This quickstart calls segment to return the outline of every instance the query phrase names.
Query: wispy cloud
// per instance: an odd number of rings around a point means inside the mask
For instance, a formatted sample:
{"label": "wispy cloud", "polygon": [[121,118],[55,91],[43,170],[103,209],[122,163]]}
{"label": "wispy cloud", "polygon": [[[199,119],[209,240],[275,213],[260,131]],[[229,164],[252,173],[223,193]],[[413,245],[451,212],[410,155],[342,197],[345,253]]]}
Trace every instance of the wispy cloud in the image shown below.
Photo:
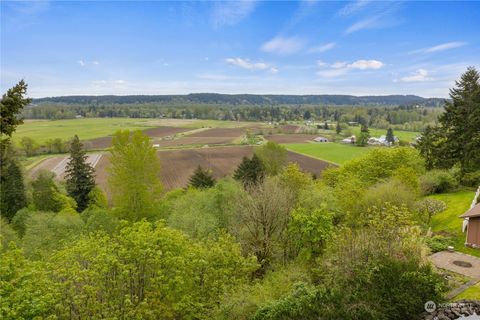
{"label": "wispy cloud", "polygon": [[347,73],[353,70],[376,70],[381,68],[385,66],[385,64],[378,60],[369,60],[361,59],[350,63],[344,61],[340,61],[330,64],[327,63],[321,60],[317,61],[317,65],[320,69],[317,73],[317,75],[328,78],[336,77]]}
{"label": "wispy cloud", "polygon": [[444,43],[431,47],[421,49],[410,52],[413,53],[432,53],[439,52],[451,49],[462,47],[466,45],[468,43],[459,41],[453,41],[455,42],[450,42]]}
{"label": "wispy cloud", "polygon": [[[396,25],[402,21],[394,14],[403,6],[400,2],[376,2],[370,6],[367,15],[361,19],[351,25],[345,30],[344,34],[350,34],[359,31],[369,29],[376,29],[390,27]],[[361,7],[365,7],[365,4],[362,4]]]}
{"label": "wispy cloud", "polygon": [[91,61],[87,61],[83,59],[81,59],[76,62],[82,67],[86,67],[87,65],[91,65],[96,66],[100,65],[100,62],[96,60]]}
{"label": "wispy cloud", "polygon": [[253,11],[256,5],[256,1],[250,0],[243,0],[241,1],[228,1],[216,2],[214,5],[213,11],[211,15],[211,21],[214,26],[218,28],[223,26],[234,25],[238,23],[250,15]]}
{"label": "wispy cloud", "polygon": [[340,9],[337,13],[338,16],[349,16],[354,14],[361,10],[364,7],[372,1],[366,0],[360,0],[349,3]]}
{"label": "wispy cloud", "polygon": [[332,49],[336,46],[336,43],[334,42],[330,42],[319,46],[313,47],[308,50],[308,53],[322,53]]}
{"label": "wispy cloud", "polygon": [[267,70],[271,73],[278,73],[279,69],[275,67],[263,62],[254,62],[248,59],[245,59],[237,57],[235,58],[228,58],[224,60],[229,64],[245,69],[250,70]]}
{"label": "wispy cloud", "polygon": [[353,24],[348,28],[345,31],[346,34],[349,34],[358,31],[366,29],[370,29],[379,26],[379,16],[373,16],[375,17],[370,17],[359,21]]}
{"label": "wispy cloud", "polygon": [[408,82],[406,83],[413,82],[419,82],[430,81],[435,80],[431,77],[429,77],[429,73],[427,70],[423,69],[418,69],[410,75],[408,76],[403,77],[398,80],[401,82]]}
{"label": "wispy cloud", "polygon": [[287,37],[277,36],[272,39],[266,42],[262,45],[260,49],[265,52],[267,52],[282,55],[287,55],[295,53],[301,50],[304,46],[304,42],[300,38],[296,37]]}

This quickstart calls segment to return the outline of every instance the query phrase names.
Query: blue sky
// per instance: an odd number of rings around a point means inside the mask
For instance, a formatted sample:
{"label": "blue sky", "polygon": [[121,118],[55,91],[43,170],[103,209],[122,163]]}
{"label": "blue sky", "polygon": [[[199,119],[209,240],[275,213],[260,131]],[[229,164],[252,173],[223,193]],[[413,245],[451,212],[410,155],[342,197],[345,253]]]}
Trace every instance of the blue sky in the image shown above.
{"label": "blue sky", "polygon": [[33,97],[91,94],[180,94],[196,92],[296,94],[351,94],[356,95],[415,94],[427,97],[446,97],[455,80],[470,65],[480,68],[480,2],[441,2],[321,1],[281,2],[266,1],[216,2],[107,1],[19,2],[1,1],[1,88],[2,92],[24,77],[29,84],[29,94]]}

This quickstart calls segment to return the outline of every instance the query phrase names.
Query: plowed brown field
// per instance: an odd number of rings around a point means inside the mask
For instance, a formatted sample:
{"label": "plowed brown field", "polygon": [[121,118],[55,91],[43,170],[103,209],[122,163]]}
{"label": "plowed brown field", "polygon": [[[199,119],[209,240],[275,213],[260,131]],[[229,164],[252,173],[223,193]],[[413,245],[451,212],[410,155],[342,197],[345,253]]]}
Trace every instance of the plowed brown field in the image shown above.
{"label": "plowed brown field", "polygon": [[[188,183],[189,179],[195,168],[199,165],[212,170],[213,174],[217,179],[232,174],[244,156],[251,156],[253,153],[253,147],[247,146],[236,146],[234,147],[219,147],[177,150],[167,150],[158,152],[158,156],[161,163],[161,178],[166,190],[170,190],[174,188],[185,187]],[[326,168],[332,164],[326,162],[288,151],[288,161],[297,163],[303,170],[318,175]],[[106,169],[109,164],[109,159],[108,155],[104,155],[100,160],[96,167],[97,177],[97,182],[105,191],[107,186],[107,181],[108,175]]]}

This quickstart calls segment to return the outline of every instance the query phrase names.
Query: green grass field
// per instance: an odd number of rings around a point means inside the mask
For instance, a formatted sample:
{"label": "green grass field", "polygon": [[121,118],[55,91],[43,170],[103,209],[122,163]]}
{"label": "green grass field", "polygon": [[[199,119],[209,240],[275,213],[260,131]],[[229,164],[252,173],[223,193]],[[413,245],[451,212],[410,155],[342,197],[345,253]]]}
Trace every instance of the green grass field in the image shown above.
{"label": "green grass field", "polygon": [[86,118],[84,119],[52,120],[27,121],[23,124],[18,126],[13,138],[14,141],[18,141],[21,137],[26,136],[30,137],[38,143],[44,143],[47,139],[59,138],[66,140],[76,134],[83,140],[96,138],[113,134],[115,131],[129,129],[129,130],[144,129],[150,128],[155,126],[149,125],[150,119],[113,118]]}
{"label": "green grass field", "polygon": [[433,232],[446,232],[454,237],[454,248],[458,251],[480,257],[480,250],[466,247],[464,245],[466,234],[462,232],[462,219],[458,217],[469,209],[475,193],[474,191],[463,190],[458,192],[441,194],[429,196],[431,198],[437,199],[445,202],[448,208],[443,212],[432,217],[431,226]]}
{"label": "green grass field", "polygon": [[[399,139],[403,141],[412,142],[416,137],[420,135],[420,132],[406,131],[402,131],[394,130],[394,135],[398,137]],[[386,135],[387,130],[383,129],[369,128],[370,134],[373,137],[379,137],[383,135]],[[360,129],[359,125],[354,127],[349,127],[352,131],[352,133],[358,137],[360,133]]]}
{"label": "green grass field", "polygon": [[110,135],[114,134],[117,130],[141,130],[161,126],[171,126],[192,128],[213,127],[223,128],[230,127],[240,127],[253,124],[252,123],[228,121],[206,120],[159,119],[143,119],[121,118],[85,118],[83,119],[51,120],[28,120],[23,124],[18,126],[13,138],[14,141],[19,141],[21,137],[26,136],[30,137],[38,143],[43,144],[47,139],[59,138],[67,140],[76,134],[83,140],[91,139]]}
{"label": "green grass field", "polygon": [[285,147],[290,150],[302,154],[331,162],[336,164],[340,164],[358,157],[375,148],[372,147],[359,147],[351,145],[346,144],[332,143],[299,143],[297,144],[285,144]]}
{"label": "green grass field", "polygon": [[453,300],[468,299],[476,299],[476,300],[480,299],[480,282],[475,285],[469,288],[454,298]]}

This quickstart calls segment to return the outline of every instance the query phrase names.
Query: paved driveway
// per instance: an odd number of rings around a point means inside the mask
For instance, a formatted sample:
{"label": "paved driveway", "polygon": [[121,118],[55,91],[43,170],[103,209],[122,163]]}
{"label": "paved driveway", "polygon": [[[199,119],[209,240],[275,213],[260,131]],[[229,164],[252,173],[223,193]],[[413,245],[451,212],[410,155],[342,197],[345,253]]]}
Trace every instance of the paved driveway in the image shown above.
{"label": "paved driveway", "polygon": [[[436,267],[448,270],[476,279],[480,279],[480,258],[461,253],[455,252],[442,251],[434,254],[429,257],[432,262]],[[454,263],[455,262],[462,261],[471,264],[471,267],[466,267],[460,266]]]}

